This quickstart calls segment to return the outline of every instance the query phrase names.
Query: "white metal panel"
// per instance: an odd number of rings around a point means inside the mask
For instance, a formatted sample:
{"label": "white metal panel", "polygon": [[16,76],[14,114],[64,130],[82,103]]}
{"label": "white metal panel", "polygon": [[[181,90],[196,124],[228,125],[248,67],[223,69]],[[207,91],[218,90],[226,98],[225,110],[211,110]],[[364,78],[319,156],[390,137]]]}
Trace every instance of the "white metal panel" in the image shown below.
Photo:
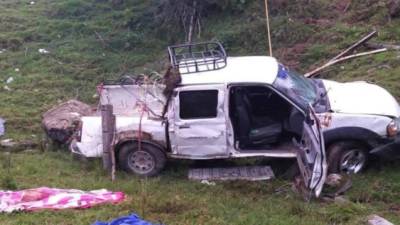
{"label": "white metal panel", "polygon": [[[101,157],[103,151],[102,144],[102,131],[101,116],[93,116],[91,117],[82,117],[83,126],[82,128],[81,141],[76,143],[76,145],[79,149],[80,153],[86,157]],[[157,121],[149,119],[145,116],[142,120],[142,131],[152,134],[153,139],[162,143],[165,143],[165,130],[164,126],[161,121]],[[138,130],[139,126],[139,122],[140,118],[136,117],[122,117],[116,116],[116,126],[117,132],[127,131]]]}
{"label": "white metal panel", "polygon": [[379,86],[365,82],[359,81],[357,82],[341,83],[333,81],[323,80],[323,82],[328,93],[331,109],[336,112],[343,113],[359,114],[382,115],[396,117],[400,117],[400,108],[398,103],[394,97],[386,90]]}
{"label": "white metal panel", "polygon": [[124,116],[134,116],[138,117],[140,113],[138,101],[144,103],[153,111],[158,115],[161,115],[164,105],[165,101],[165,97],[162,93],[162,88],[156,85],[108,85],[103,87],[100,97],[100,105],[113,104],[113,111],[115,115]]}
{"label": "white metal panel", "polygon": [[278,63],[276,59],[271,57],[265,56],[248,56],[244,57],[227,57],[227,65],[225,68],[212,71],[202,72],[187,74],[182,75],[182,85],[207,84],[211,84],[215,83],[219,84],[236,83],[263,83],[272,84],[277,76],[278,70]]}

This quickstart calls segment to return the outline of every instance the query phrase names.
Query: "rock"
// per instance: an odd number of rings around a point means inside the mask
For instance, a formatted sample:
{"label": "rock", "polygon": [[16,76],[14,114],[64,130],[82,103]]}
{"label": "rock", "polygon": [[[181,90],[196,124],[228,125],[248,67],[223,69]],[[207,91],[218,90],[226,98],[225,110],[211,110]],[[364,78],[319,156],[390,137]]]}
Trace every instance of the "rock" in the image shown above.
{"label": "rock", "polygon": [[7,84],[9,84],[13,82],[14,80],[14,78],[13,77],[9,77],[6,81]]}
{"label": "rock", "polygon": [[5,139],[0,141],[0,146],[6,148],[10,148],[16,146],[17,143],[12,140],[14,139]]}
{"label": "rock", "polygon": [[37,148],[39,144],[31,140],[14,141],[13,139],[5,139],[1,141],[0,142],[0,147],[7,151],[19,151],[32,150]]}
{"label": "rock", "polygon": [[38,52],[42,54],[49,54],[50,52],[48,50],[44,49],[39,49]]}
{"label": "rock", "polygon": [[343,177],[339,174],[329,174],[326,179],[325,182],[325,184],[330,185],[328,186],[336,187],[340,185],[342,178]]}
{"label": "rock", "polygon": [[338,196],[334,198],[334,202],[336,203],[343,204],[350,203],[350,201],[346,198],[343,196]]}
{"label": "rock", "polygon": [[3,88],[3,89],[7,91],[11,91],[11,89],[8,85],[4,85]]}
{"label": "rock", "polygon": [[211,182],[207,180],[202,180],[201,183],[204,184],[211,186],[215,186],[217,184],[215,182]]}
{"label": "rock", "polygon": [[381,217],[377,215],[371,215],[369,216],[368,217],[368,225],[394,225],[394,224]]}
{"label": "rock", "polygon": [[343,196],[332,197],[324,196],[323,196],[322,199],[325,202],[331,203],[342,204],[346,204],[352,202]]}

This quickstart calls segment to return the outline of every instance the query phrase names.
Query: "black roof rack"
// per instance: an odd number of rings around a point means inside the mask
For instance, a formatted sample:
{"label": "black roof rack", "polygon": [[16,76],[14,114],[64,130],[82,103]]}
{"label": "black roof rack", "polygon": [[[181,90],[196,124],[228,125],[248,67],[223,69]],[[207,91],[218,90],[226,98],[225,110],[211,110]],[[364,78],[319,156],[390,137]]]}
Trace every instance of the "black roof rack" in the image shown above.
{"label": "black roof rack", "polygon": [[201,43],[189,44],[176,45],[168,47],[168,51],[172,67],[179,69],[181,74],[186,74],[207,71],[217,70],[226,67],[227,61],[227,56],[224,48],[221,43],[217,42],[205,42]]}

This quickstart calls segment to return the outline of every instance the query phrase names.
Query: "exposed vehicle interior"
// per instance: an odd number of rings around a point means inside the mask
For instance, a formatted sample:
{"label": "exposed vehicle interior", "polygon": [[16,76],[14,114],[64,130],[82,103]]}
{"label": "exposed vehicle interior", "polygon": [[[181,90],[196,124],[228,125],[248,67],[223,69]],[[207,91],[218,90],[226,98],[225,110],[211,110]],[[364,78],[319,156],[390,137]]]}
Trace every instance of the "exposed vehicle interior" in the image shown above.
{"label": "exposed vehicle interior", "polygon": [[229,113],[233,127],[235,139],[235,146],[242,150],[248,150],[269,149],[285,142],[291,143],[292,138],[298,139],[301,135],[303,126],[304,116],[300,111],[284,98],[268,87],[266,86],[230,86]]}

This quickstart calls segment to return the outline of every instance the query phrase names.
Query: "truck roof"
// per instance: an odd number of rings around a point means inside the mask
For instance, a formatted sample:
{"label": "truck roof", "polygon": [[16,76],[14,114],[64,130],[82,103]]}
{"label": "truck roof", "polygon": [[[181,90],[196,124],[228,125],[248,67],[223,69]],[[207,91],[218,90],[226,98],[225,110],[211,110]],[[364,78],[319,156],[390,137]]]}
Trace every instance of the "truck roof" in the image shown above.
{"label": "truck roof", "polygon": [[226,67],[216,70],[185,74],[182,75],[182,85],[212,84],[216,84],[245,83],[263,83],[272,84],[277,76],[279,66],[278,62],[275,58],[267,56],[245,56],[243,57],[228,57]]}

